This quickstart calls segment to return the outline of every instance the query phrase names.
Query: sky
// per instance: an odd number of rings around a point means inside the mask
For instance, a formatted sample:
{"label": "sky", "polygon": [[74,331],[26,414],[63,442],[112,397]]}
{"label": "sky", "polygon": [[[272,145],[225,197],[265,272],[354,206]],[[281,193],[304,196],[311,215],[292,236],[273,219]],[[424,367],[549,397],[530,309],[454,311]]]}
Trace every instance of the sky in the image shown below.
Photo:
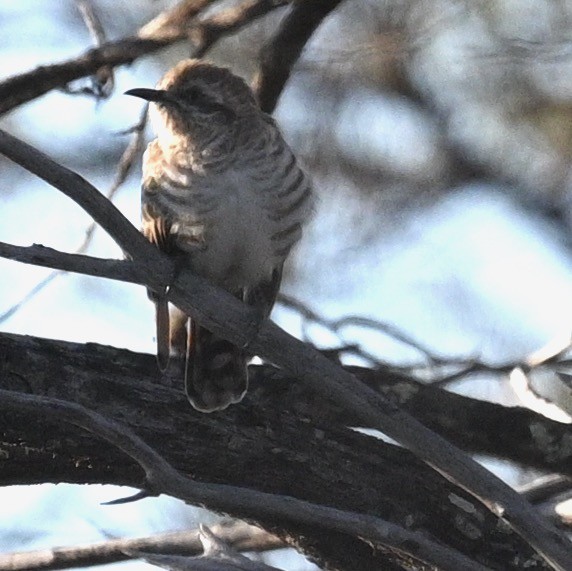
{"label": "sky", "polygon": [[[287,137],[305,158],[326,122],[334,144],[345,150],[344,165],[401,174],[409,189],[398,197],[356,190],[356,182],[340,165],[317,169],[316,188],[319,198],[315,216],[291,260],[283,290],[329,320],[355,315],[389,323],[442,356],[478,358],[494,363],[520,359],[554,339],[569,333],[572,320],[572,260],[566,236],[561,227],[523,201],[514,182],[479,179],[420,197],[425,176],[438,177],[448,156],[440,124],[424,109],[398,95],[354,87],[333,115],[319,111],[332,103],[303,70],[287,89],[275,114]],[[1,120],[0,125],[77,171],[104,192],[111,184],[115,166],[128,137],[117,134],[135,123],[141,108],[121,93],[132,87],[151,87],[172,62],[167,57],[118,71],[114,97],[101,103],[55,91]],[[97,487],[44,486],[0,490],[0,550],[7,550],[101,540],[106,533],[138,535],[188,524],[195,513],[169,500],[141,502],[131,507],[104,507],[98,504],[125,492]],[[0,321],[2,331],[81,342],[97,342],[149,353],[154,351],[153,310],[142,287],[81,276],[61,275],[10,317]],[[78,247],[91,220],[69,199],[15,166],[2,162],[0,168],[7,183],[0,191],[0,240],[21,245],[42,244],[71,252]],[[0,8],[0,35],[6,43],[0,51],[1,77],[81,53],[89,40],[76,28],[68,6],[33,1],[4,3]],[[343,330],[343,342],[360,342],[368,352],[398,365],[417,363],[424,357],[415,349],[368,328],[352,326]],[[0,259],[0,316],[20,300],[51,271]],[[139,225],[139,167],[118,193],[115,203],[134,224]],[[458,387],[481,397],[516,402],[504,384],[490,378]],[[302,320],[296,312],[279,304],[272,317],[293,334],[302,334]],[[119,248],[99,229],[89,251],[93,255],[121,258]],[[312,327],[312,341],[321,347],[336,346],[341,340],[322,327]],[[456,53],[458,36],[436,42],[445,53]],[[455,83],[456,70],[444,65],[435,76]],[[25,21],[25,34],[8,33],[18,21]],[[426,72],[427,62],[418,61],[417,77]],[[467,141],[457,121],[456,139]],[[482,145],[479,160],[488,160],[487,147]],[[490,139],[502,132],[503,124],[498,122]],[[303,570],[300,563],[291,563],[293,569]]]}

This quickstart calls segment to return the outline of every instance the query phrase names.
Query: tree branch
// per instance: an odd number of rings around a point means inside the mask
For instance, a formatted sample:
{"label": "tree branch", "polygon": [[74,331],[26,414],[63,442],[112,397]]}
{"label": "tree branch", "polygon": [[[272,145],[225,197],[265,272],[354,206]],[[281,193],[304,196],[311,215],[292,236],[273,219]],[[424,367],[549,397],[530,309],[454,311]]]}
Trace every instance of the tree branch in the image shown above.
{"label": "tree branch", "polygon": [[177,275],[171,284],[166,284],[155,277],[157,271],[160,275],[174,274],[174,263],[146,241],[118,210],[83,179],[15,138],[0,131],[0,152],[27,168],[75,200],[101,224],[134,261],[146,264],[150,269],[146,285],[155,290],[169,286],[166,298],[214,333],[286,369],[296,378],[325,399],[332,400],[351,411],[364,424],[378,429],[408,448],[463,489],[467,490],[515,529],[557,569],[572,569],[572,554],[569,540],[547,521],[536,513],[531,506],[508,486],[459,450],[391,403],[358,381],[354,376],[267,320],[260,322],[256,310],[246,307],[227,292],[214,287],[204,279],[184,270]]}
{"label": "tree branch", "polygon": [[[108,98],[112,94],[115,84],[114,71],[111,66],[103,66],[96,71],[92,76],[92,85],[81,89],[76,92],[67,85],[65,89],[71,94],[82,93],[95,96],[98,99]],[[98,16],[94,9],[93,5],[87,0],[76,0],[76,5],[81,14],[85,24],[96,46],[100,46],[107,41],[106,33]]]}
{"label": "tree branch", "polygon": [[203,556],[190,558],[177,555],[159,555],[151,553],[130,552],[130,554],[139,557],[152,564],[173,571],[281,571],[260,562],[254,561],[237,552],[233,547],[228,545],[213,533],[208,527],[200,525],[199,537],[204,549]]}
{"label": "tree branch", "polygon": [[[136,158],[142,152],[144,140],[144,133],[147,117],[147,108],[145,108],[138,123],[128,131],[133,135],[121,156],[114,179],[106,194],[107,198],[112,201],[116,193],[125,181],[132,168]],[[36,296],[56,278],[62,275],[62,270],[55,270],[38,283],[11,306],[0,314],[0,324],[10,318]],[[86,229],[83,241],[75,251],[76,254],[83,254],[88,251],[94,236],[97,225],[93,220]],[[23,258],[19,260],[26,263]]]}
{"label": "tree branch", "polygon": [[295,0],[291,10],[284,19],[278,31],[264,48],[261,53],[261,64],[259,73],[255,81],[255,88],[261,109],[268,113],[272,113],[295,64],[308,40],[326,16],[336,9],[341,0]]}
{"label": "tree branch", "polygon": [[84,429],[108,442],[132,458],[145,472],[146,488],[156,495],[166,494],[189,503],[225,513],[252,513],[253,517],[265,519],[281,518],[294,526],[301,523],[356,536],[368,542],[394,549],[430,565],[434,565],[446,571],[457,571],[462,568],[471,571],[486,571],[485,567],[471,560],[464,555],[430,540],[419,533],[412,532],[376,517],[343,511],[289,497],[221,484],[202,483],[181,475],[174,467],[126,426],[75,403],[52,398],[14,392],[0,389],[0,408],[6,411],[34,412]]}
{"label": "tree branch", "polygon": [[160,15],[141,28],[136,36],[106,43],[79,56],[61,63],[38,67],[27,72],[6,79],[0,83],[0,115],[43,95],[54,89],[65,87],[72,81],[95,74],[100,68],[130,64],[139,58],[180,41],[191,40],[195,41],[195,53],[203,56],[222,35],[233,32],[257,18],[286,3],[286,0],[245,0],[244,4],[214,15],[199,22],[195,17],[214,0],[188,0],[181,3],[171,10]]}
{"label": "tree branch", "polygon": [[60,165],[36,149],[3,131],[0,131],[0,151],[4,155],[62,192],[89,213],[100,226],[109,233],[122,250],[128,253],[132,259],[146,265],[150,272],[158,272],[162,279],[156,280],[148,276],[153,282],[152,289],[161,289],[168,285],[170,278],[164,281],[165,276],[173,276],[174,270],[172,262],[151,245],[117,208],[94,187],[78,174]]}
{"label": "tree branch", "polygon": [[55,89],[63,87],[75,80],[92,75],[99,69],[106,66],[114,67],[120,65],[130,64],[141,56],[149,54],[184,38],[152,39],[139,38],[135,37],[107,43],[99,47],[88,50],[82,56],[56,64],[41,66],[27,72],[8,78],[0,83],[0,115],[8,112],[21,105],[39,97]]}
{"label": "tree branch", "polygon": [[[331,405],[292,381],[290,377],[269,366],[251,368],[251,389],[242,403],[216,415],[201,415],[188,406],[179,379],[160,378],[153,357],[93,344],[84,345],[5,334],[0,335],[0,376],[3,388],[70,400],[96,409],[106,416],[121,420],[153,447],[161,449],[176,468],[200,481],[217,482],[295,497],[347,511],[370,514],[424,533],[490,567],[515,571],[523,561],[538,561],[534,551],[516,535],[501,525],[487,509],[403,450],[347,429],[321,413]],[[46,482],[93,482],[145,487],[141,471],[120,452],[59,422],[44,421],[37,410],[29,414],[0,414],[0,485]],[[261,518],[260,513],[240,511],[235,516],[255,520],[273,532],[287,537],[334,568],[358,571],[380,568],[391,569],[396,554],[385,554],[345,535],[324,534],[315,528],[297,527],[282,518]],[[402,386],[396,386],[394,398],[405,392]],[[379,383],[385,374],[378,372]]]}
{"label": "tree branch", "polygon": [[196,29],[193,37],[196,48],[194,53],[194,57],[203,57],[213,44],[217,42],[220,38],[239,30],[247,24],[267,14],[277,8],[288,4],[290,0],[275,0],[263,2],[259,0],[245,0],[242,4],[234,8],[215,15],[200,24]]}
{"label": "tree branch", "polygon": [[[364,383],[401,407],[424,424],[464,450],[508,460],[546,472],[556,472],[572,476],[572,451],[568,444],[572,436],[572,425],[554,421],[526,408],[510,407],[462,396],[431,385],[427,385],[391,370],[383,369],[374,370],[358,367],[345,367]],[[300,387],[288,393],[280,391],[276,398],[298,418],[310,418],[337,425],[354,426],[361,424],[359,419],[350,411],[338,405],[313,398],[309,392]],[[282,373],[265,372],[266,379],[270,375],[274,382],[283,383]]]}
{"label": "tree branch", "polygon": [[199,15],[201,11],[214,2],[214,0],[183,0],[173,7],[164,11],[140,28],[137,34],[138,37],[147,39],[160,37],[167,38],[171,37],[176,38],[190,25],[191,21]]}
{"label": "tree branch", "polygon": [[[66,253],[41,245],[36,245],[25,247],[0,242],[0,257],[6,258],[23,263],[69,272],[74,272],[92,276],[100,277],[132,283],[142,284],[147,281],[148,268],[142,264],[129,261],[98,258],[79,254]],[[163,283],[168,283],[168,274],[162,278]]]}
{"label": "tree branch", "polygon": [[[0,554],[0,569],[12,571],[48,571],[106,564],[127,560],[131,556],[125,555],[125,551],[142,551],[157,554],[184,555],[198,555],[203,551],[199,536],[199,529],[172,533],[158,534],[148,537],[139,538],[115,539],[87,546],[65,547],[25,552]],[[285,546],[280,539],[254,526],[241,522],[228,522],[211,527],[213,532],[222,540],[240,551],[263,551],[281,548]]]}

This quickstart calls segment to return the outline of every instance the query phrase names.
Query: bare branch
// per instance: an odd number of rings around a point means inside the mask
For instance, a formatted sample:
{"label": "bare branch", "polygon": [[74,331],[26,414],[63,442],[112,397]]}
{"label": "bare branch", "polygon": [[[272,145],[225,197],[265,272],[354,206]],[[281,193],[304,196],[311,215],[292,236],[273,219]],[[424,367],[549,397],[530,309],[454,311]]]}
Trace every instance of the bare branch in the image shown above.
{"label": "bare branch", "polygon": [[265,112],[272,113],[276,105],[280,95],[291,73],[293,66],[299,57],[306,43],[325,17],[337,7],[341,0],[296,0],[290,12],[284,19],[279,30],[262,50],[260,71],[255,83],[259,104]]}
{"label": "bare branch", "polygon": [[[128,131],[133,134],[124,150],[117,166],[114,179],[110,187],[105,196],[108,200],[112,201],[120,187],[124,184],[134,165],[136,159],[142,154],[144,143],[144,136],[147,119],[147,106],[142,111],[139,122]],[[75,253],[82,254],[86,252],[91,244],[97,226],[96,222],[92,222],[86,231],[84,240],[77,249]]]}
{"label": "bare branch", "polygon": [[243,4],[213,16],[196,28],[193,37],[196,48],[194,54],[195,57],[203,57],[210,47],[224,35],[237,31],[245,25],[260,17],[264,16],[278,7],[288,4],[290,0],[272,0],[269,2],[261,2],[258,0],[246,0]]}
{"label": "bare branch", "polygon": [[[148,281],[148,267],[142,264],[129,261],[98,258],[79,254],[70,254],[40,245],[25,247],[0,242],[0,256],[9,259],[23,263],[55,269],[61,271],[81,273],[81,274],[112,279],[132,283],[143,284]],[[169,277],[168,273],[163,276],[156,276],[162,283],[167,284]]]}
{"label": "bare branch", "polygon": [[[437,432],[459,447],[470,452],[510,460],[523,466],[533,467],[543,471],[553,471],[572,476],[572,451],[568,444],[572,436],[572,425],[554,421],[523,407],[509,407],[460,395],[443,390],[433,385],[426,385],[389,370],[371,370],[355,367],[348,367],[360,380],[398,404],[429,428]],[[320,411],[308,410],[302,398],[300,404],[289,401],[295,415],[302,416],[319,415],[331,422],[352,426],[359,422],[346,407],[320,405]]]}
{"label": "bare branch", "polygon": [[131,63],[140,57],[152,53],[177,41],[185,38],[156,40],[152,39],[133,38],[107,43],[100,47],[91,49],[80,56],[61,63],[38,67],[32,70],[6,79],[0,83],[0,114],[6,113],[21,105],[39,97],[55,89],[63,87],[75,80],[95,74],[100,67],[124,65]]}
{"label": "bare branch", "polygon": [[[66,87],[66,92],[73,94],[88,94],[93,95],[98,99],[109,97],[113,91],[114,85],[114,75],[112,66],[103,66],[96,71],[92,78],[92,86],[88,88],[83,88],[78,91],[74,91],[71,87]],[[106,42],[106,35],[100,20],[95,11],[91,3],[86,0],[76,0],[76,4],[81,14],[93,40],[96,46],[100,46]]]}
{"label": "bare branch", "polygon": [[[144,139],[144,134],[147,118],[147,108],[145,108],[141,115],[140,121],[130,130],[133,134],[120,159],[114,180],[106,195],[109,200],[113,200],[114,196],[125,181],[131,170],[136,159],[140,154],[142,150]],[[39,282],[25,295],[0,315],[0,324],[10,318],[48,286],[53,280],[64,273],[61,269],[51,273],[45,278]],[[76,254],[83,254],[88,250],[94,237],[97,226],[96,222],[91,222],[86,230],[84,239],[80,245],[75,251]],[[18,260],[25,263],[36,263],[34,262],[27,262],[23,257]],[[48,265],[48,267],[60,267],[57,264],[53,265]],[[5,243],[1,246],[7,246]],[[127,279],[123,281],[131,281]]]}
{"label": "bare branch", "polygon": [[[129,558],[126,552],[150,552],[157,554],[197,555],[203,552],[198,530],[158,534],[149,537],[129,539],[115,539],[87,546],[71,547],[63,547],[45,550],[0,554],[0,569],[12,571],[44,571],[107,564],[125,560]],[[285,546],[281,540],[259,528],[239,521],[233,521],[211,527],[214,533],[222,540],[240,551],[263,551],[281,548]]]}
{"label": "bare branch", "polygon": [[[54,89],[61,88],[78,79],[96,74],[99,69],[108,66],[112,68],[119,65],[130,64],[141,57],[178,42],[196,38],[199,42],[195,52],[204,54],[223,33],[230,33],[252,21],[245,17],[245,12],[253,19],[283,4],[287,0],[245,0],[245,10],[233,8],[229,9],[229,16],[223,26],[215,24],[225,20],[220,14],[216,15],[213,26],[214,32],[207,32],[201,36],[202,27],[209,26],[210,20],[193,21],[203,8],[209,5],[213,0],[190,0],[182,3],[169,12],[160,15],[141,29],[137,36],[106,43],[99,47],[91,49],[78,57],[56,64],[41,66],[33,70],[8,78],[0,83],[0,115],[45,94]],[[233,24],[232,15],[237,19],[237,25]]]}
{"label": "bare branch", "polygon": [[[341,346],[331,350],[340,360],[343,355],[356,355],[379,368],[386,368],[418,378],[422,373],[424,382],[440,387],[475,373],[488,373],[503,376],[510,380],[516,393],[528,407],[561,422],[570,422],[570,416],[555,404],[543,404],[538,396],[532,395],[530,388],[526,384],[526,373],[545,367],[555,372],[555,382],[559,379],[556,373],[565,374],[561,369],[570,365],[568,355],[572,348],[569,334],[552,340],[544,347],[521,359],[497,364],[486,363],[476,358],[466,357],[445,357],[437,354],[393,325],[362,316],[348,316],[336,319],[327,319],[292,297],[281,294],[277,300],[286,307],[299,313],[302,317],[302,339],[311,342],[310,326],[315,325],[326,328],[340,339]],[[345,327],[358,327],[382,333],[422,354],[424,361],[415,364],[399,365],[383,361],[356,343],[347,343],[344,338]]]}
{"label": "bare branch", "polygon": [[[425,533],[493,568],[516,571],[525,560],[547,570],[529,545],[504,525],[483,506],[401,448],[383,443],[344,427],[349,417],[328,413],[335,405],[305,389],[282,371],[268,365],[250,367],[251,388],[242,403],[216,415],[199,415],[188,405],[179,379],[161,377],[156,369],[154,357],[91,343],[87,345],[0,333],[0,373],[3,388],[70,400],[91,408],[95,405],[102,415],[120,419],[155,449],[162,449],[176,469],[207,482],[217,482],[291,496],[348,511],[374,515]],[[0,450],[6,459],[0,472],[0,485],[27,484],[42,482],[105,483],[142,488],[142,473],[132,461],[105,443],[64,424],[43,419],[34,413],[1,413],[0,418]],[[250,512],[235,513],[237,517],[256,522],[313,556],[325,568],[365,571],[382,568],[396,571],[396,556],[370,547],[351,537],[308,527],[295,527],[284,521],[257,518]],[[513,410],[436,390],[438,394],[424,404],[420,394],[411,410],[423,420],[431,417],[435,403],[448,400],[449,407],[437,407],[434,415],[445,427],[452,415],[451,432],[465,409],[476,425],[490,424],[490,433],[504,437],[512,423]],[[360,370],[360,379],[374,373],[387,398],[409,405],[402,397],[416,390],[394,380],[390,372]],[[472,408],[480,403],[492,409],[480,416]],[[464,437],[470,442],[471,434],[481,435],[473,425]]]}
{"label": "bare branch", "polygon": [[200,525],[199,537],[204,549],[203,556],[190,558],[177,555],[161,555],[130,550],[128,554],[142,559],[151,564],[173,571],[281,571],[276,568],[259,562],[253,561],[242,555],[219,539],[207,526]]}
{"label": "bare branch", "polygon": [[[73,200],[91,215],[98,224],[110,234],[120,247],[131,256],[134,260],[146,265],[155,272],[162,276],[172,275],[174,271],[172,262],[151,245],[143,236],[125,217],[119,210],[96,189],[78,174],[60,165],[39,151],[5,132],[0,130],[0,149],[4,155],[55,187]],[[161,289],[168,285],[164,280],[155,280],[150,274],[149,278],[155,283],[150,288]]]}
{"label": "bare branch", "polygon": [[[308,341],[309,339],[306,322],[317,324],[327,329],[341,338],[343,343],[343,328],[350,326],[357,326],[362,327],[383,333],[400,342],[420,352],[432,365],[441,364],[456,364],[456,360],[449,360],[435,354],[429,348],[414,340],[392,324],[357,316],[338,319],[326,319],[295,298],[284,294],[279,294],[278,301],[285,306],[296,311],[304,317],[303,332]],[[358,352],[355,347],[350,347],[349,351],[380,365],[384,365],[387,363],[381,363],[378,358],[365,352],[361,348]],[[340,351],[346,352],[345,344]],[[411,369],[411,365],[407,369]]]}
{"label": "bare branch", "polygon": [[0,131],[0,152],[27,168],[71,197],[96,219],[133,259],[149,267],[148,287],[155,290],[169,287],[165,297],[212,332],[284,368],[319,395],[351,410],[364,425],[372,426],[393,438],[475,497],[515,529],[557,569],[572,568],[572,554],[569,540],[547,521],[536,513],[533,508],[507,485],[458,449],[375,392],[359,382],[355,377],[310,347],[285,332],[268,320],[261,321],[255,310],[245,306],[227,292],[213,286],[206,280],[188,271],[181,271],[169,285],[155,276],[174,275],[174,263],[145,240],[118,210],[83,179],[17,139]]}
{"label": "bare branch", "polygon": [[[0,315],[0,324],[8,320],[51,283],[56,278],[63,273],[60,271],[54,271],[39,282],[19,300],[3,312]],[[8,247],[7,252],[7,258],[12,259],[18,259],[15,257],[13,258],[10,252],[11,245],[3,243],[1,247]],[[49,265],[48,267],[52,268],[58,266]],[[22,258],[22,262],[27,263]]]}
{"label": "bare branch", "polygon": [[559,475],[552,474],[547,476],[542,476],[527,484],[519,487],[518,491],[528,499],[532,503],[538,504],[546,501],[554,496],[572,490],[572,478]]}
{"label": "bare branch", "polygon": [[214,0],[183,0],[170,9],[166,10],[154,18],[140,29],[137,33],[138,37],[147,39],[158,38],[179,37],[183,28],[189,25],[192,20],[205,8],[212,4]]}
{"label": "bare branch", "polygon": [[429,540],[422,534],[406,530],[396,525],[368,515],[346,512],[285,496],[281,496],[230,486],[197,482],[181,475],[161,456],[124,425],[74,403],[46,397],[18,393],[0,389],[0,408],[6,411],[14,410],[27,411],[59,418],[57,422],[65,422],[84,429],[109,442],[135,460],[144,471],[149,490],[156,494],[163,493],[190,503],[226,513],[246,511],[257,513],[259,517],[279,517],[295,523],[302,523],[342,532],[376,544],[384,545],[408,554],[422,561],[450,571],[466,570],[485,571],[486,568],[456,551]]}

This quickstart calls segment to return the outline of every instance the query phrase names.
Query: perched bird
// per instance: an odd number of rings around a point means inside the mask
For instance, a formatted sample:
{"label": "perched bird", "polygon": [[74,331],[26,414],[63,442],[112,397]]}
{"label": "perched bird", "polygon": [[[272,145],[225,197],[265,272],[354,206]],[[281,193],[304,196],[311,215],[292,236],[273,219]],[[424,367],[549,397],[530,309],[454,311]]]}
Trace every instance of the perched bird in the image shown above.
{"label": "perched bird", "polygon": [[[283,138],[274,120],[260,110],[252,92],[245,82],[227,69],[193,59],[180,62],[161,79],[156,89],[133,89],[125,93],[150,101],[150,120],[157,136],[148,146],[143,159],[142,210],[143,234],[162,250],[177,257],[181,265],[203,276],[259,310],[262,319],[270,313],[280,285],[283,264],[291,249],[298,240],[312,207],[311,183]],[[167,302],[155,294],[150,294],[156,305],[158,358],[160,369],[166,370],[171,355],[184,364],[185,388],[191,404],[198,410],[208,412],[223,409],[243,398],[248,385],[246,352],[201,327],[176,308],[169,313]]]}

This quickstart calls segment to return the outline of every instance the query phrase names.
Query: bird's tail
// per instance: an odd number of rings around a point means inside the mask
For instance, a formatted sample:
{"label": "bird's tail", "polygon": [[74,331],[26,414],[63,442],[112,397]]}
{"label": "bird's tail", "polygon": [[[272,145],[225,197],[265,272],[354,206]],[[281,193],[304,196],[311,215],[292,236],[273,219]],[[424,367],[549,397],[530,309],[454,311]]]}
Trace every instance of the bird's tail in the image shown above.
{"label": "bird's tail", "polygon": [[230,405],[241,401],[248,388],[247,358],[246,353],[228,341],[216,336],[209,331],[197,325],[191,319],[191,325],[187,342],[187,349],[185,375],[185,388],[187,396],[194,408],[203,412],[211,412],[225,409]]}
{"label": "bird's tail", "polygon": [[[193,407],[202,412],[211,412],[225,409],[230,405],[241,401],[248,388],[247,362],[249,357],[244,350],[217,336],[197,324],[178,308],[174,307],[169,312],[167,300],[152,297],[156,304],[158,359],[159,366],[162,371],[175,368],[175,374],[179,375],[184,371],[186,394]],[[255,308],[261,320],[269,316],[277,295],[282,277],[282,266],[277,266],[268,280],[239,292],[236,296]]]}
{"label": "bird's tail", "polygon": [[169,370],[171,375],[178,376],[184,374],[186,394],[193,407],[202,412],[211,412],[225,409],[231,404],[241,401],[248,388],[247,362],[248,357],[244,351],[200,326],[179,309],[173,306],[170,312],[166,304],[156,299],[157,318],[158,363],[163,372]]}

